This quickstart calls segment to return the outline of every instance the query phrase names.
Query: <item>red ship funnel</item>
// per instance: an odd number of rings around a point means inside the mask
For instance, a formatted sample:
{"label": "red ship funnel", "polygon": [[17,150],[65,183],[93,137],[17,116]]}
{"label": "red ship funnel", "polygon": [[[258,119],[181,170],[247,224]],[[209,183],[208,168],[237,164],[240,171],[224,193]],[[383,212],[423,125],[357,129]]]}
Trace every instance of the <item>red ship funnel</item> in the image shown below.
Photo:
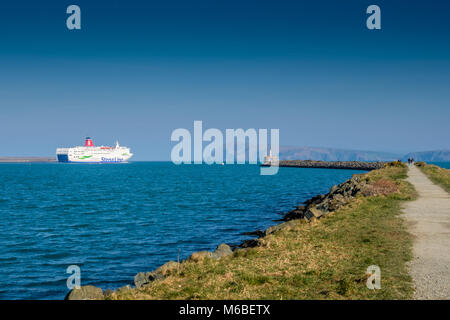
{"label": "red ship funnel", "polygon": [[85,145],[83,146],[88,147],[93,147],[94,145],[92,139],[90,137],[86,137],[85,141]]}

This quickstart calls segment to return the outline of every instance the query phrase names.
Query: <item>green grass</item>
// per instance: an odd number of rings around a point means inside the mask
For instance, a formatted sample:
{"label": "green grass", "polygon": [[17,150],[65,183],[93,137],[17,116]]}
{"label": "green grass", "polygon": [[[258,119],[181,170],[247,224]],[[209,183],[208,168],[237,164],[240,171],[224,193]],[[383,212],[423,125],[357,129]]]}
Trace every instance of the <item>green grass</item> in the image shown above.
{"label": "green grass", "polygon": [[[110,299],[410,299],[413,292],[410,278],[405,263],[412,258],[412,239],[401,216],[401,202],[415,198],[415,192],[412,186],[403,180],[406,176],[406,169],[399,167],[389,167],[369,173],[370,181],[389,180],[398,185],[398,191],[387,196],[359,197],[348,205],[322,219],[308,223],[297,220],[290,221],[288,227],[261,239],[261,246],[234,252],[233,256],[219,260],[205,259],[199,262],[184,261],[177,270],[163,280],[156,281],[145,287],[128,291],[125,295],[118,292],[112,294]],[[366,286],[366,268],[371,265],[378,265],[381,269],[381,290],[369,290]]]}
{"label": "green grass", "polygon": [[422,162],[420,162],[416,164],[419,169],[424,173],[435,183],[439,185],[443,188],[448,192],[450,192],[450,170],[448,169],[442,168],[435,165],[429,165]]}

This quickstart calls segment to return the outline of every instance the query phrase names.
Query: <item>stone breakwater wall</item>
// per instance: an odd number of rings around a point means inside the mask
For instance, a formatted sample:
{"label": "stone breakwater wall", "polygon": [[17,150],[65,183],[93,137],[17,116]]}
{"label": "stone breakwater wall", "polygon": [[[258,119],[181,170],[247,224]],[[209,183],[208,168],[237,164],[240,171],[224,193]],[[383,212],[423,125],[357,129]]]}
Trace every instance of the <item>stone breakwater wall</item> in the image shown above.
{"label": "stone breakwater wall", "polygon": [[[226,244],[220,244],[214,252],[206,251],[194,252],[189,258],[180,263],[173,261],[168,262],[153,271],[147,272],[141,272],[135,275],[134,280],[134,286],[138,288],[142,287],[154,281],[160,280],[171,274],[176,273],[185,261],[195,262],[205,259],[222,259],[223,257],[232,256],[234,251],[245,250],[259,245],[260,239],[301,221],[306,222],[322,218],[352,201],[357,195],[367,196],[371,196],[384,193],[385,187],[377,189],[377,186],[369,183],[369,177],[365,174],[353,175],[352,178],[338,185],[331,188],[329,193],[316,196],[306,201],[285,214],[281,220],[282,223],[272,226],[265,230],[258,230],[251,232],[243,233],[246,235],[256,236],[254,239],[246,240],[239,245],[231,247]],[[92,286],[82,286],[81,288],[71,290],[67,295],[65,299],[70,300],[94,300],[107,298],[114,293],[110,290],[105,290]],[[128,285],[117,290],[117,292],[123,292],[128,290],[132,290],[132,286]]]}
{"label": "stone breakwater wall", "polygon": [[[382,168],[387,162],[376,162],[354,161],[327,161],[305,160],[283,160],[279,162],[279,167],[286,167],[309,168],[317,168],[340,169],[363,170],[369,171]],[[270,165],[263,164],[260,166],[268,166]]]}

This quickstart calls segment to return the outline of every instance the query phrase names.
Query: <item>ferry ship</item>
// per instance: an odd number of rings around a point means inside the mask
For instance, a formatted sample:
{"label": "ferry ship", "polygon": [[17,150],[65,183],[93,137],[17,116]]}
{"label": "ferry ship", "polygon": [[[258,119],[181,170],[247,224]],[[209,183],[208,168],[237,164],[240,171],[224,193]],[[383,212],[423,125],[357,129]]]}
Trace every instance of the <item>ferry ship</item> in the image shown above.
{"label": "ferry ship", "polygon": [[70,148],[57,148],[56,153],[58,162],[81,163],[123,163],[128,161],[133,155],[128,147],[120,146],[117,141],[115,147],[101,146],[94,146],[93,140],[89,137],[86,137],[84,146],[78,146]]}

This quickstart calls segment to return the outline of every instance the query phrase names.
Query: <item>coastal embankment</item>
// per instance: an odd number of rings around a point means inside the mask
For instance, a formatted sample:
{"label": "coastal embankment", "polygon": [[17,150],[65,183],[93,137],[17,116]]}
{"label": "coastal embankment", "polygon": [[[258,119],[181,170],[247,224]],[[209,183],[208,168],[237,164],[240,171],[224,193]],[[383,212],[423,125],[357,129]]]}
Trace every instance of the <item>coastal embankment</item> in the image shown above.
{"label": "coastal embankment", "polygon": [[[305,160],[280,160],[279,163],[279,167],[285,167],[308,168],[317,168],[340,169],[363,170],[368,171],[383,168],[386,162],[376,162],[354,161],[327,161]],[[266,164],[262,164],[262,166],[270,166]]]}
{"label": "coastal embankment", "polygon": [[0,163],[40,163],[53,162],[57,162],[56,157],[0,157]]}
{"label": "coastal embankment", "polygon": [[[113,291],[87,286],[70,291],[65,299],[407,299],[413,296],[412,281],[405,264],[412,258],[412,240],[404,220],[400,218],[402,202],[416,198],[414,188],[404,180],[407,176],[407,166],[398,162],[385,164],[383,168],[362,174],[354,175],[351,179],[332,187],[329,193],[312,198],[285,214],[280,224],[268,228],[247,233],[256,237],[233,248],[223,243],[213,252],[203,251],[194,253],[182,262],[170,261],[155,270],[138,273],[134,278],[134,288],[129,285]],[[382,289],[371,290],[366,287],[368,266],[378,265],[382,273]]]}

